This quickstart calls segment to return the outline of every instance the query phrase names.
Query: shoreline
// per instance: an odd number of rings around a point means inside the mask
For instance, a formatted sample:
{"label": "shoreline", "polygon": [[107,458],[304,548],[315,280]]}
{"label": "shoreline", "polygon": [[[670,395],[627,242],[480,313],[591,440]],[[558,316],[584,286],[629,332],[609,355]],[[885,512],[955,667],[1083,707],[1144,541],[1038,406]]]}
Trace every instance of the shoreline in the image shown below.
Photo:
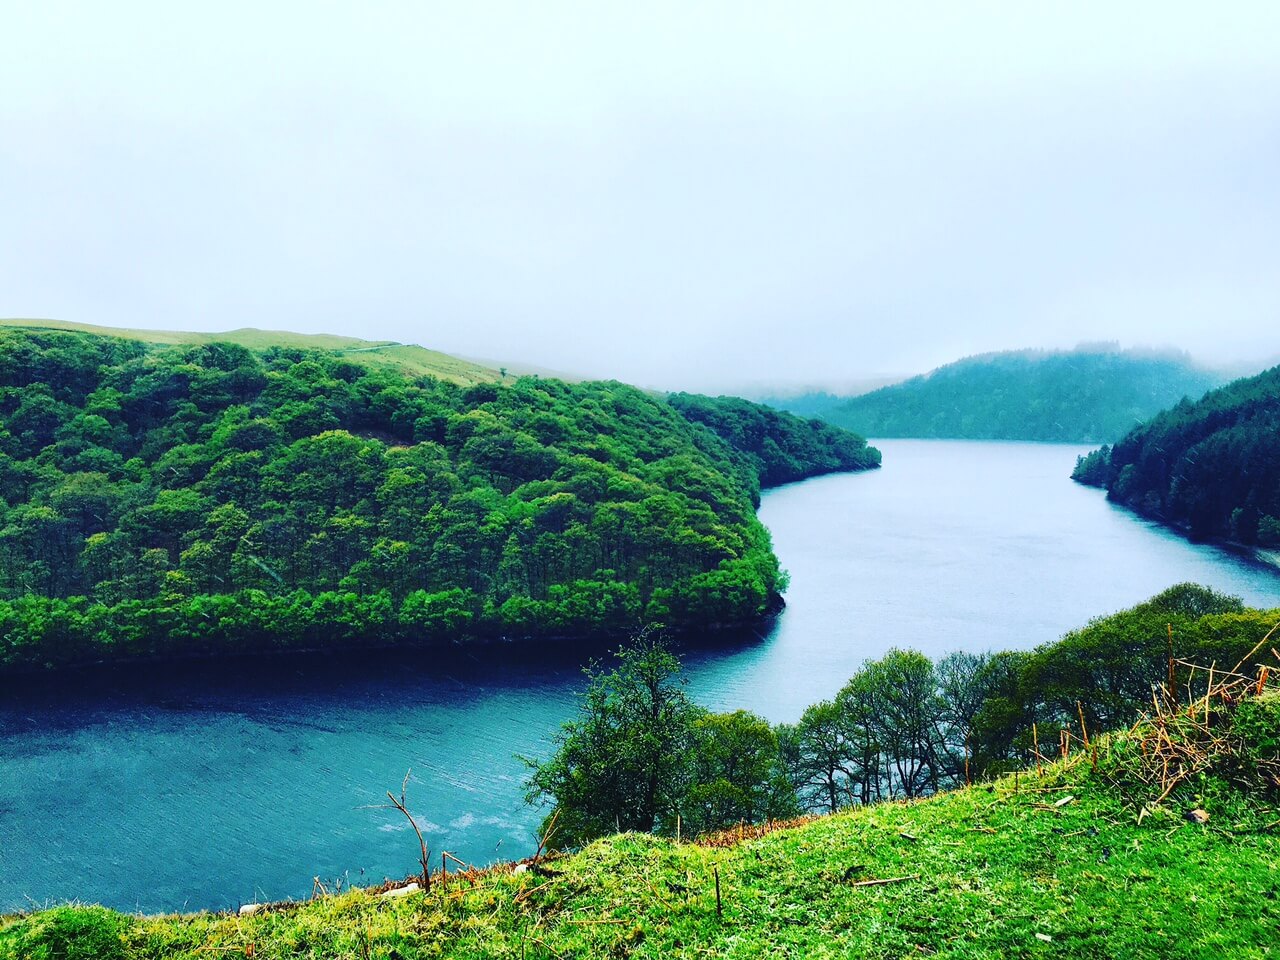
{"label": "shoreline", "polygon": [[1142,510],[1138,506],[1111,499],[1109,490],[1105,486],[1091,483],[1072,477],[1072,481],[1084,487],[1099,490],[1110,505],[1124,510],[1137,517],[1176,533],[1189,543],[1214,546],[1231,553],[1245,556],[1257,564],[1280,572],[1280,548],[1269,548],[1239,542],[1226,537],[1192,537],[1188,525],[1172,521],[1155,513]]}
{"label": "shoreline", "polygon": [[[398,655],[415,658],[436,654],[446,663],[477,654],[505,650],[513,662],[570,654],[589,660],[609,655],[630,639],[657,625],[641,625],[619,636],[541,636],[509,637],[460,635],[444,640],[356,643],[276,649],[243,650],[97,660],[63,665],[51,668],[22,666],[0,671],[0,691],[23,684],[98,679],[115,674],[141,674],[167,667],[186,669],[215,667],[226,669],[266,664],[302,665],[374,654],[388,659]],[[741,648],[763,639],[773,628],[786,605],[781,595],[774,595],[763,614],[754,620],[677,628],[657,626],[658,633],[675,645],[698,649]]]}

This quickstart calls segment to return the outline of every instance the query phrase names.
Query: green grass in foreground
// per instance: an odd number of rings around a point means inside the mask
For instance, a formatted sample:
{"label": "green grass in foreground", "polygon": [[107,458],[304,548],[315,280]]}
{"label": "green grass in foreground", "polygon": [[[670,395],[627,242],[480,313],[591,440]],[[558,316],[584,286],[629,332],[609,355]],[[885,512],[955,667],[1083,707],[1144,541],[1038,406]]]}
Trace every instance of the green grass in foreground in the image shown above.
{"label": "green grass in foreground", "polygon": [[[1212,814],[1205,826],[1184,821],[1182,805],[1164,807],[1137,824],[1133,806],[1096,778],[1082,758],[1035,775],[1009,779],[913,803],[892,803],[829,817],[722,848],[684,844],[629,833],[599,841],[577,855],[553,860],[546,875],[502,868],[425,893],[391,900],[360,890],[248,916],[208,915],[131,918],[97,908],[64,908],[0,920],[0,957],[45,960],[240,957],[277,958],[566,957],[1265,957],[1280,953],[1280,845],[1275,808],[1237,794],[1188,795]],[[724,915],[716,916],[715,870],[719,871]]]}
{"label": "green grass in foreground", "polygon": [[386,341],[369,341],[351,337],[323,334],[306,334],[245,328],[216,333],[115,328],[56,320],[26,319],[0,319],[0,326],[32,330],[49,329],[116,337],[161,345],[195,345],[214,342],[232,342],[252,350],[263,350],[274,347],[337,351],[353,362],[372,369],[391,369],[411,377],[427,375],[463,385],[501,380],[500,370],[415,345]]}

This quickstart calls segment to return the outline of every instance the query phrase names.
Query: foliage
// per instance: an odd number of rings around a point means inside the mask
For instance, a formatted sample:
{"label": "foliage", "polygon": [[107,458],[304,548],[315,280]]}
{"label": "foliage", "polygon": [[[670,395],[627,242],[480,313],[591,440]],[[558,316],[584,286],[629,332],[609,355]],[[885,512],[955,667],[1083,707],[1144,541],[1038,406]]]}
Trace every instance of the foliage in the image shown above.
{"label": "foliage", "polygon": [[1096,451],[1078,463],[1073,480],[1107,488],[1108,499],[1188,531],[1194,537],[1224,538],[1248,545],[1280,548],[1280,366],[1250,378],[1241,379],[1208,394],[1195,403],[1184,400],[1128,433],[1111,447]]}
{"label": "foliage", "polygon": [[678,393],[667,396],[668,402],[691,422],[705,426],[729,445],[747,474],[758,476],[763,486],[773,486],[828,472],[870,469],[880,466],[880,452],[859,437],[815,419],[807,420],[735,397],[707,397]]}
{"label": "foliage", "polygon": [[1090,486],[1105,486],[1109,475],[1111,448],[1108,444],[1103,446],[1087,454],[1078,456],[1076,464],[1072,474],[1072,479],[1082,484]]}
{"label": "foliage", "polygon": [[817,809],[832,813],[855,801],[852,785],[867,782],[867,769],[860,747],[859,737],[866,733],[866,728],[855,724],[841,702],[823,701],[807,708],[796,725],[781,725],[778,730],[778,739],[798,803],[808,809]]}
{"label": "foliage", "polygon": [[[1170,660],[1204,665],[1199,672],[1175,668],[1175,682],[1186,701],[1205,695],[1209,665],[1253,671],[1272,659],[1270,645],[1261,642],[1280,621],[1280,611],[1246,610],[1238,599],[1194,584],[1178,584],[1129,610],[1096,619],[1054,642],[1024,652],[950,654],[935,664],[918,651],[894,649],[863,664],[833,699],[808,707],[797,723],[770,727],[749,713],[708,714],[679,695],[681,708],[664,721],[671,752],[659,768],[656,753],[646,766],[633,764],[636,742],[656,743],[644,690],[655,696],[662,686],[638,687],[630,675],[634,658],[658,655],[628,650],[619,672],[594,675],[579,718],[564,726],[555,756],[535,774],[531,799],[554,799],[576,844],[619,827],[672,833],[675,814],[681,812],[690,834],[746,822],[786,817],[797,810],[833,812],[848,806],[924,796],[1033,763],[1037,731],[1043,756],[1053,752],[1062,729],[1109,730],[1133,722],[1168,678]],[[656,783],[665,802],[657,809],[638,801],[639,784]],[[675,677],[679,664],[665,648],[660,651],[664,683]]]}
{"label": "foliage", "polygon": [[618,830],[675,830],[675,819],[692,777],[691,759],[703,711],[689,700],[678,677],[680,663],[662,643],[644,639],[636,644],[618,649],[616,669],[605,672],[595,665],[588,670],[590,682],[582,698],[578,717],[565,723],[556,738],[556,753],[545,763],[533,762],[529,785],[529,802],[552,801],[559,845],[575,845]]}
{"label": "foliage", "polygon": [[[751,623],[774,606],[784,581],[754,506],[768,464],[662,401],[618,382],[571,384],[532,377],[466,386],[369,365],[357,354],[276,347],[255,351],[236,343],[203,340],[171,347],[73,332],[0,328],[0,668],[58,666],[96,660],[375,643],[538,637],[617,637],[655,620],[677,630]],[[784,449],[801,472],[868,465],[879,457],[857,438],[733,401],[730,418],[752,423],[751,443]],[[685,398],[700,410],[728,403]]]}
{"label": "foliage", "polygon": [[1235,809],[1243,797],[1273,803],[1280,795],[1280,696],[1274,688],[1265,688],[1266,673],[1258,679],[1228,673],[1219,675],[1203,696],[1187,702],[1159,697],[1132,728],[1107,739],[1106,748],[1090,761],[1095,776],[1117,789],[1142,819],[1165,804],[1188,809],[1215,805],[1231,814],[1241,827],[1249,812]]}
{"label": "foliage", "polygon": [[743,709],[729,713],[704,715],[695,722],[692,754],[693,772],[687,792],[679,802],[679,809],[690,836],[726,828],[741,823],[755,823],[792,817],[800,813],[800,806],[790,783],[780,750],[778,734],[767,721]]}
{"label": "foliage", "polygon": [[0,958],[20,957],[24,960],[127,960],[133,954],[126,948],[126,938],[135,925],[133,919],[98,906],[64,906],[42,912],[20,928],[5,935],[0,932]]}
{"label": "foliage", "polygon": [[[848,396],[837,395],[823,390],[811,390],[793,394],[753,393],[751,398],[762,404],[806,418],[824,418],[830,410],[846,400]],[[864,390],[873,389],[890,381],[868,382]]]}
{"label": "foliage", "polygon": [[800,812],[779,751],[778,735],[766,721],[746,711],[712,714],[691,702],[683,690],[679,661],[662,642],[643,637],[616,652],[617,666],[607,672],[593,664],[577,717],[566,722],[556,736],[554,754],[545,762],[530,761],[529,802],[550,804],[552,810],[543,826],[554,825],[557,844],[573,847],[619,830],[695,835],[741,823],[790,817]]}
{"label": "foliage", "polygon": [[1067,352],[1025,351],[985,354],[964,359],[920,376],[849,399],[821,414],[826,420],[870,437],[907,437],[1074,442],[1108,442],[1186,396],[1197,397],[1223,382],[1220,376],[1194,367],[1183,354],[1162,354],[1094,345]]}

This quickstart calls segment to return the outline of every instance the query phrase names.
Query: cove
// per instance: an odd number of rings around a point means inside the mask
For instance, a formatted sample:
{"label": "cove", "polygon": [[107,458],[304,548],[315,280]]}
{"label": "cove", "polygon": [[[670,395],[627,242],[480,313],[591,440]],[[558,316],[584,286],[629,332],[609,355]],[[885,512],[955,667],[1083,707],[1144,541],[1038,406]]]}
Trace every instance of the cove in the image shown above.
{"label": "cove", "polygon": [[[414,870],[416,842],[397,812],[379,806],[412,768],[407,797],[433,848],[478,864],[530,854],[541,813],[522,803],[525,769],[515,755],[544,756],[557,726],[573,712],[585,654],[493,648],[458,654],[351,654],[140,668],[12,684],[0,690],[0,911],[74,899],[130,910],[155,911],[233,907],[244,901],[308,896],[314,881],[368,883]],[[684,654],[692,696],[714,710],[749,708],[775,721],[794,721],[807,705],[834,693],[863,660],[908,645],[935,656],[954,650],[1027,648],[1052,639],[1092,617],[1132,605],[1178,581],[1193,580],[1243,597],[1251,606],[1280,607],[1280,573],[1243,555],[1196,543],[1108,504],[1100,493],[1067,479],[1082,446],[940,441],[882,441],[883,470],[813,479],[765,493],[760,511],[791,580],[787,607],[769,632],[733,643],[693,644]]]}

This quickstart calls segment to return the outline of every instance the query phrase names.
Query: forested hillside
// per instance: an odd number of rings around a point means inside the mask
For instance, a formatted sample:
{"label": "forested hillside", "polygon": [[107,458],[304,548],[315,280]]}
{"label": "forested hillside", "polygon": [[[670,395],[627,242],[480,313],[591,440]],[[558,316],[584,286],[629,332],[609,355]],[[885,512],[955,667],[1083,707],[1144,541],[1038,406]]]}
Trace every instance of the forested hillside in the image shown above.
{"label": "forested hillside", "polygon": [[[0,330],[0,667],[55,665],[102,659],[467,638],[622,636],[647,621],[681,630],[751,622],[775,604],[782,577],[766,531],[754,515],[761,481],[774,482],[753,448],[738,450],[667,403],[619,383],[572,384],[533,377],[468,387],[365,365],[339,353],[275,347],[256,352],[229,342],[169,347],[76,332]],[[762,421],[749,404],[698,403],[723,433],[776,444],[793,470],[870,466],[879,458],[858,439],[770,412]]]}
{"label": "forested hillside", "polygon": [[793,482],[824,473],[872,468],[880,465],[880,453],[856,435],[817,420],[810,421],[735,397],[710,397],[678,393],[668,396],[668,401],[689,421],[706,427],[728,444],[743,466],[765,486]]}
{"label": "forested hillside", "polygon": [[1210,393],[1197,402],[1184,401],[1127,434],[1112,447],[1105,447],[1079,460],[1072,479],[1107,489],[1108,498],[1144,514],[1186,529],[1193,537],[1216,537],[1269,547],[1280,547],[1280,366],[1253,377],[1239,380]]}
{"label": "forested hillside", "polygon": [[824,419],[865,436],[1085,442],[1109,442],[1185,396],[1196,398],[1224,381],[1220,375],[1194,367],[1187,356],[1101,347],[1082,347],[1069,352],[1023,351],[987,354],[963,359],[918,377],[856,397],[822,414]]}

